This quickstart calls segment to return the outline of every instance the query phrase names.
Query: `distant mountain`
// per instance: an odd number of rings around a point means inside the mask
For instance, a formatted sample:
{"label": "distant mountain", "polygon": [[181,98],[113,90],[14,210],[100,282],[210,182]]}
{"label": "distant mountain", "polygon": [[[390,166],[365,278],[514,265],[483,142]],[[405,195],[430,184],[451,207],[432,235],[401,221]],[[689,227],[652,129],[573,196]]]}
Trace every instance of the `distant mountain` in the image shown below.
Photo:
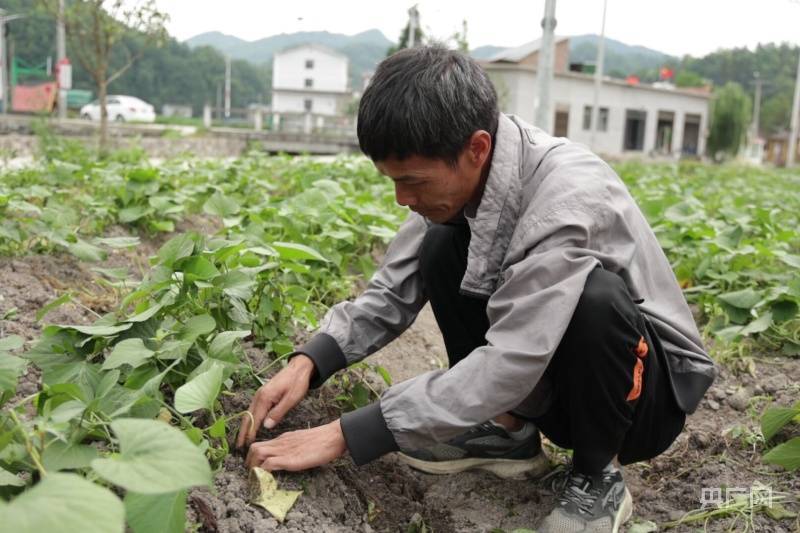
{"label": "distant mountain", "polygon": [[373,29],[350,36],[323,31],[315,32],[300,32],[289,34],[281,34],[253,41],[248,41],[218,32],[210,32],[201,34],[184,41],[191,47],[210,46],[235,59],[241,59],[256,64],[269,64],[276,52],[288,47],[309,43],[320,44],[341,52],[349,57],[351,65],[351,83],[353,88],[360,88],[362,72],[374,69],[378,62],[385,57],[387,49],[393,44],[379,30]]}
{"label": "distant mountain", "polygon": [[[254,41],[248,41],[218,32],[203,33],[185,41],[190,47],[209,46],[236,59],[245,60],[257,65],[269,64],[275,52],[293,46],[308,43],[324,45],[348,55],[351,65],[351,87],[360,88],[362,72],[373,70],[385,56],[387,50],[393,43],[379,30],[373,29],[351,36],[324,31],[312,32],[301,32],[276,35]],[[609,76],[622,77],[635,73],[643,76],[644,80],[657,79],[657,69],[667,64],[676,65],[681,61],[677,58],[642,46],[629,45],[613,39],[605,38],[605,71]],[[586,34],[570,37],[570,63],[595,63],[599,35]],[[487,59],[506,48],[488,45],[471,50],[470,55],[477,59]]]}
{"label": "distant mountain", "polygon": [[[605,44],[604,70],[607,75],[622,77],[635,73],[639,74],[659,68],[668,64],[675,65],[681,62],[679,58],[642,46],[631,45],[606,37]],[[597,48],[600,36],[592,34],[570,36],[570,63],[592,63],[596,62]]]}

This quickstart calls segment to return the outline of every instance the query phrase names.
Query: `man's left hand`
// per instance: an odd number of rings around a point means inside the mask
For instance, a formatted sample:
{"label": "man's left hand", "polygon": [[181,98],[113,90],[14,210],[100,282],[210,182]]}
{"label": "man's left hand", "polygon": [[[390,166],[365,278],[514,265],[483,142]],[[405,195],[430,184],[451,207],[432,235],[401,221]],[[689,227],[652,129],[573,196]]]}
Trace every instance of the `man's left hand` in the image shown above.
{"label": "man's left hand", "polygon": [[295,471],[300,471],[324,465],[343,455],[346,451],[346,444],[339,420],[328,424],[310,429],[287,432],[274,439],[254,443],[250,446],[246,461],[247,467],[254,467],[258,466],[268,471],[280,470]]}

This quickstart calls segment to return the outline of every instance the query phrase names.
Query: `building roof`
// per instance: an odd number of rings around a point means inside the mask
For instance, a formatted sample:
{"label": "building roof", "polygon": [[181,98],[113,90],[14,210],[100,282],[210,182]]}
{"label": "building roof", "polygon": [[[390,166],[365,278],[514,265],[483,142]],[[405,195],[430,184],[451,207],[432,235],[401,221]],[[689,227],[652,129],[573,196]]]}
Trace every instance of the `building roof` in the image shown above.
{"label": "building roof", "polygon": [[[632,90],[653,91],[664,93],[675,94],[709,100],[712,96],[710,91],[706,88],[701,89],[697,88],[684,88],[680,87],[668,88],[656,86],[647,83],[637,84],[630,84],[625,80],[614,78],[604,74],[602,83],[605,85],[613,85],[625,87]],[[501,72],[504,71],[514,71],[536,73],[537,71],[536,67],[530,65],[514,63],[505,63],[501,61],[499,62],[488,62],[482,63],[482,67],[489,71]],[[578,80],[588,83],[594,83],[595,75],[569,71],[561,72],[555,71],[554,77],[567,78]]]}
{"label": "building roof", "polygon": [[348,57],[344,54],[338,51],[323,45],[318,44],[314,43],[301,43],[303,44],[292,45],[282,49],[276,52],[275,55],[281,55],[300,48],[312,48],[317,50],[322,51],[330,55],[337,56],[348,60]]}
{"label": "building roof", "polygon": [[[487,62],[511,62],[516,63],[521,61],[533,53],[538,52],[541,47],[541,38],[540,38],[517,47],[503,50],[488,59]],[[568,41],[570,37],[562,36],[555,36],[554,41],[554,46],[564,41]]]}

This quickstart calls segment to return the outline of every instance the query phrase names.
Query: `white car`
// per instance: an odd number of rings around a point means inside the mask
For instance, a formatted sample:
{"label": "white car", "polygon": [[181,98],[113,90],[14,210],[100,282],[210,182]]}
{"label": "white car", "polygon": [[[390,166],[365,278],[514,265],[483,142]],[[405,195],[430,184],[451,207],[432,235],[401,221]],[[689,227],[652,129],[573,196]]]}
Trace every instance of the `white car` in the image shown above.
{"label": "white car", "polygon": [[[136,97],[120,95],[109,95],[107,98],[108,119],[119,122],[146,122],[150,123],[155,122],[156,115],[153,106]],[[95,100],[81,108],[80,113],[81,118],[92,120],[99,121],[101,112],[99,100]]]}

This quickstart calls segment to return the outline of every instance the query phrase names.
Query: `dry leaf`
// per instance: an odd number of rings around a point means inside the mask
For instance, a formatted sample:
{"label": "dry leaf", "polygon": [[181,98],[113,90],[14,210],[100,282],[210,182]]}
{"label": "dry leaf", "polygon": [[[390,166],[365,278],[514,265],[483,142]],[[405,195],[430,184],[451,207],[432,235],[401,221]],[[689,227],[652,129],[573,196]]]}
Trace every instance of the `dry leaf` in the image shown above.
{"label": "dry leaf", "polygon": [[302,491],[287,491],[278,489],[277,482],[271,473],[255,466],[251,471],[250,476],[251,503],[258,505],[264,508],[280,522],[283,522],[288,512],[302,493]]}

